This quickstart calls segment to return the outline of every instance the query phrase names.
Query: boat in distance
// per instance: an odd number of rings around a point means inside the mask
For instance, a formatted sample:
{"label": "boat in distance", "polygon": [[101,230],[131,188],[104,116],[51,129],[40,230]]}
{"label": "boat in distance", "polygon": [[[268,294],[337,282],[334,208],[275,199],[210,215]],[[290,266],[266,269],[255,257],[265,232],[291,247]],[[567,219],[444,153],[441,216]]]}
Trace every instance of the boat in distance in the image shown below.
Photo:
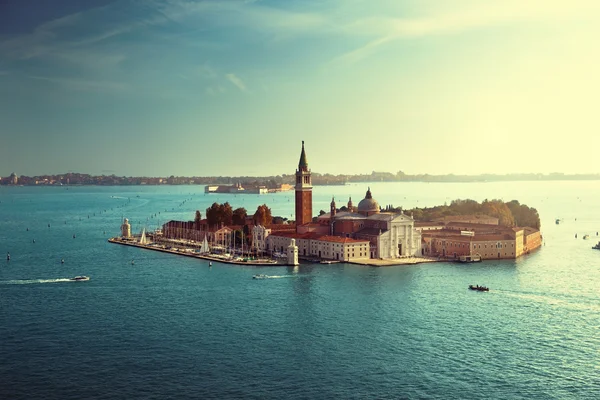
{"label": "boat in distance", "polygon": [[475,254],[473,255],[461,255],[458,260],[459,262],[464,263],[481,262],[482,260],[481,256],[479,254]]}
{"label": "boat in distance", "polygon": [[597,243],[597,244],[592,247],[592,249],[595,249],[600,250],[600,242]]}
{"label": "boat in distance", "polygon": [[72,281],[88,281],[91,279],[87,276],[77,276],[69,279]]}
{"label": "boat in distance", "polygon": [[485,292],[489,291],[489,288],[484,286],[474,285],[469,285],[469,289],[471,290],[480,291],[485,291]]}
{"label": "boat in distance", "polygon": [[258,275],[253,275],[252,279],[265,279],[269,278],[269,276],[264,274],[256,274]]}

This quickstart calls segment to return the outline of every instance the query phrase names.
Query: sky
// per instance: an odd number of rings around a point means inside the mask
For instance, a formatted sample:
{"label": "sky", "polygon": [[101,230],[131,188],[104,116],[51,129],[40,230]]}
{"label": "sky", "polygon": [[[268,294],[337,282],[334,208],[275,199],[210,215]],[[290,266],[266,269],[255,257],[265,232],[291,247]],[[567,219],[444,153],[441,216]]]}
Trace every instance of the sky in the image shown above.
{"label": "sky", "polygon": [[54,0],[0,0],[0,176],[55,174],[71,172],[125,176],[263,176],[295,173],[303,139],[312,172],[343,174],[402,171],[408,174],[598,173],[597,150],[600,146],[600,23],[600,3],[596,0],[242,0]]}

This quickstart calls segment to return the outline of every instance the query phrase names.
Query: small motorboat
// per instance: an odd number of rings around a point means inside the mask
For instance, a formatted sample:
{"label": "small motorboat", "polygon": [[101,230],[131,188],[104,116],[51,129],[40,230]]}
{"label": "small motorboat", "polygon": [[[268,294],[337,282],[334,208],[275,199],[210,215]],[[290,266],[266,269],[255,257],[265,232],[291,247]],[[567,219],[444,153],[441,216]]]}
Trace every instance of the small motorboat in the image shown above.
{"label": "small motorboat", "polygon": [[589,239],[590,236],[587,234],[583,236],[584,241],[585,240]]}
{"label": "small motorboat", "polygon": [[485,292],[489,291],[489,288],[484,286],[474,285],[469,285],[469,289],[471,290],[480,291],[485,291]]}
{"label": "small motorboat", "polygon": [[256,274],[258,275],[253,275],[253,279],[267,279],[268,277],[268,275],[262,274]]}
{"label": "small motorboat", "polygon": [[592,247],[592,249],[595,249],[600,250],[600,242],[597,243],[597,244]]}
{"label": "small motorboat", "polygon": [[69,279],[72,281],[88,281],[91,279],[87,276],[77,276]]}

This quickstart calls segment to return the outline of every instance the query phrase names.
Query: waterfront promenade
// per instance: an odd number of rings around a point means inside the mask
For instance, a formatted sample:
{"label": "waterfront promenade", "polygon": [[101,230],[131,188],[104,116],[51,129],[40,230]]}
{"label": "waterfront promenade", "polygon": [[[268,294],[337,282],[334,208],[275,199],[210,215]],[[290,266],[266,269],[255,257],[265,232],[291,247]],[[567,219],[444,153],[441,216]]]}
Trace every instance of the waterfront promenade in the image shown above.
{"label": "waterfront promenade", "polygon": [[175,247],[171,246],[170,248],[165,247],[156,243],[142,244],[141,243],[129,240],[124,240],[118,237],[110,238],[107,240],[112,243],[140,248],[183,256],[230,264],[260,266],[281,266],[288,265],[269,259],[253,259],[249,258],[240,260],[229,258],[221,257],[217,255],[200,254],[191,248]]}
{"label": "waterfront promenade", "polygon": [[389,259],[366,259],[354,262],[352,262],[353,264],[369,266],[384,267],[392,266],[411,265],[436,262],[443,261],[447,260],[438,259],[437,257],[417,256],[412,256],[410,257],[397,258]]}
{"label": "waterfront promenade", "polygon": [[[204,254],[198,253],[193,247],[184,245],[182,241],[174,241],[167,246],[164,244],[154,243],[142,244],[138,241],[125,239],[118,237],[107,239],[111,243],[135,247],[189,257],[224,263],[229,264],[263,266],[267,265],[276,266],[286,266],[286,263],[267,258],[261,258],[255,259],[247,258],[242,260],[238,259],[229,258],[214,254]],[[442,261],[437,258],[422,256],[415,256],[409,257],[390,259],[365,259],[347,263],[351,264],[378,267],[409,265]]]}

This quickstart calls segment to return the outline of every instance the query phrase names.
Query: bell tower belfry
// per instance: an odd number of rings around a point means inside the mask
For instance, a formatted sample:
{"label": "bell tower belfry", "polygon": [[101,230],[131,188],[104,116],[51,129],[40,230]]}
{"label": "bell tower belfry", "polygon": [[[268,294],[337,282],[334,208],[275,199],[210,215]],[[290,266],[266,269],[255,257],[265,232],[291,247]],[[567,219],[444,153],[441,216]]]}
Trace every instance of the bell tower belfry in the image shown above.
{"label": "bell tower belfry", "polygon": [[296,227],[312,222],[312,188],[311,173],[308,167],[304,146],[304,141],[302,141],[302,149],[297,171],[296,172],[295,199]]}

